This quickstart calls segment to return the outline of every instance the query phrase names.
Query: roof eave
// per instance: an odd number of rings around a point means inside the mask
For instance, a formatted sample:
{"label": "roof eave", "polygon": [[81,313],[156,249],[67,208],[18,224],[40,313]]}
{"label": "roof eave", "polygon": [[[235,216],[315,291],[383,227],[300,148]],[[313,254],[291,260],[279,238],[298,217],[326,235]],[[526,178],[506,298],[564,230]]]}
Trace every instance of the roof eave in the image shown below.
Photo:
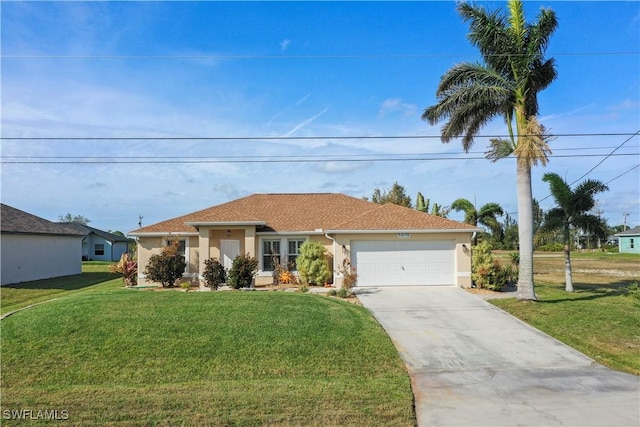
{"label": "roof eave", "polygon": [[199,232],[191,232],[169,231],[164,232],[133,232],[127,233],[128,236],[139,237],[168,237],[166,236],[173,237],[171,236],[180,237],[199,236]]}
{"label": "roof eave", "polygon": [[266,225],[266,221],[210,221],[212,222],[204,221],[190,221],[183,223],[186,225],[195,227],[208,226],[251,226]]}
{"label": "roof eave", "polygon": [[326,233],[335,234],[368,234],[372,233],[377,234],[410,233],[432,234],[443,233],[473,233],[482,231],[482,229],[476,228],[474,229],[378,229],[342,230],[326,230]]}

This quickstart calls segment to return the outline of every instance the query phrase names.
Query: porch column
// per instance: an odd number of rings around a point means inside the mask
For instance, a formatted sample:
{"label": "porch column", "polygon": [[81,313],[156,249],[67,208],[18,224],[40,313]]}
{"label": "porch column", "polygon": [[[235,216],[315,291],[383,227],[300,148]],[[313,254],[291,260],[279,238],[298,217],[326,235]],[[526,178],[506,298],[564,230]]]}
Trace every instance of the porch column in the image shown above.
{"label": "porch column", "polygon": [[202,275],[205,269],[205,262],[210,256],[210,248],[209,228],[201,227],[199,229],[199,237],[198,270],[198,277],[200,281],[204,280]]}
{"label": "porch column", "polygon": [[255,226],[251,227],[245,227],[245,253],[249,253],[249,256],[256,257],[256,239]]}

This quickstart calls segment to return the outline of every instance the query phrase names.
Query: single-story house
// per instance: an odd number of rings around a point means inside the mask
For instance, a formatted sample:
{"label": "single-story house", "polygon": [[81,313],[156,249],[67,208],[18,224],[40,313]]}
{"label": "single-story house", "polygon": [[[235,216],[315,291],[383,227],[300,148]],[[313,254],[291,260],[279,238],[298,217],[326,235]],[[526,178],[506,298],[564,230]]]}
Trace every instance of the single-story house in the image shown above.
{"label": "single-story house", "polygon": [[640,253],[640,225],[633,228],[614,235],[618,238],[618,245],[620,253]]}
{"label": "single-story house", "polygon": [[254,194],[245,197],[135,230],[129,234],[137,239],[139,270],[139,285],[147,283],[143,273],[151,255],[160,253],[163,245],[177,239],[187,262],[185,277],[197,281],[207,258],[219,258],[227,269],[238,254],[247,253],[259,261],[259,269],[255,282],[257,286],[271,284],[273,279],[272,254],[277,254],[281,263],[286,264],[296,259],[301,243],[307,240],[319,241],[326,247],[335,286],[341,286],[340,266],[346,258],[356,269],[358,277],[357,286],[422,285],[453,285],[464,287],[471,287],[471,266],[470,251],[472,235],[481,230],[473,226],[392,204],[380,205],[342,194]]}
{"label": "single-story house", "polygon": [[84,234],[68,227],[47,220],[4,204],[0,204],[0,229],[1,233],[0,244],[0,256],[1,262],[0,277],[0,284],[5,285],[29,281],[80,274],[82,267],[81,255],[82,241]]}
{"label": "single-story house", "polygon": [[78,223],[59,223],[74,229],[85,234],[85,237],[82,242],[82,260],[108,261],[119,261],[123,253],[128,253],[129,239],[123,236],[103,231],[89,226]]}

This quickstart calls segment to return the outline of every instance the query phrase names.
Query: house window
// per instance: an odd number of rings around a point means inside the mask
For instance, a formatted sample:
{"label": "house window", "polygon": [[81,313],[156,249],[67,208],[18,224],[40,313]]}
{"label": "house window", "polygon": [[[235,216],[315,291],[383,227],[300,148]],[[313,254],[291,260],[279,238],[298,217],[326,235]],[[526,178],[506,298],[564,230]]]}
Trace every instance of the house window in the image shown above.
{"label": "house window", "polygon": [[262,259],[263,271],[274,271],[275,266],[280,264],[281,260],[280,255],[280,239],[276,240],[263,240],[262,249]]}
{"label": "house window", "polygon": [[299,254],[300,249],[301,245],[305,242],[305,239],[289,239],[287,243],[287,265],[290,270],[297,270],[296,265],[296,261]]}
{"label": "house window", "polygon": [[104,256],[104,244],[95,244],[94,249],[94,255],[97,256]]}

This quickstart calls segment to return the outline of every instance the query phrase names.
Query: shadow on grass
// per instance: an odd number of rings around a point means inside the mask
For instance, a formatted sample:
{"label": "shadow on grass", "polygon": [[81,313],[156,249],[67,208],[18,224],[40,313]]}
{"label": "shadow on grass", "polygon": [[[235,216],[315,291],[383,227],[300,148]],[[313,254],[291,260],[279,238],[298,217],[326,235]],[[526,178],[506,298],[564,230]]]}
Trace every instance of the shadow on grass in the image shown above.
{"label": "shadow on grass", "polygon": [[66,276],[56,278],[48,279],[4,285],[3,289],[41,290],[49,289],[68,290],[74,290],[81,289],[93,286],[119,277],[119,274],[107,272],[85,272],[78,275]]}
{"label": "shadow on grass", "polygon": [[[635,287],[638,281],[632,280],[624,280],[604,285],[574,284],[574,293],[567,293],[568,297],[564,298],[546,299],[538,300],[538,303],[547,304],[552,304],[570,301],[584,301],[598,299],[602,298],[628,295]],[[564,290],[564,286],[562,286],[561,290]],[[581,296],[580,294],[586,294]]]}

